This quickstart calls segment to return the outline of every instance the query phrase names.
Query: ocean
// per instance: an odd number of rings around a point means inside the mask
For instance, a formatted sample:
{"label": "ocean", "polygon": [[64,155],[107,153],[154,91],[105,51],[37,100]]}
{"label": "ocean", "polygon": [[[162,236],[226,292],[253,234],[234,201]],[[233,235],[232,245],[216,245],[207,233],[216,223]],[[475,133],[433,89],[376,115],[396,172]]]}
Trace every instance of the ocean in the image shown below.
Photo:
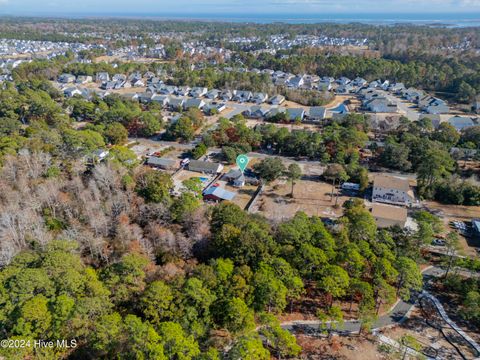
{"label": "ocean", "polygon": [[135,14],[129,13],[119,13],[117,14],[97,14],[85,15],[84,17],[94,16],[99,17],[103,16],[107,17],[144,18],[164,20],[188,20],[211,21],[240,22],[246,22],[264,24],[280,22],[282,23],[297,24],[334,23],[361,23],[377,25],[389,25],[403,23],[418,25],[444,26],[451,27],[480,27],[480,13],[473,13],[451,14],[444,13],[428,14],[401,14],[397,13],[351,14],[347,13],[335,14],[257,14],[225,13],[142,13]]}

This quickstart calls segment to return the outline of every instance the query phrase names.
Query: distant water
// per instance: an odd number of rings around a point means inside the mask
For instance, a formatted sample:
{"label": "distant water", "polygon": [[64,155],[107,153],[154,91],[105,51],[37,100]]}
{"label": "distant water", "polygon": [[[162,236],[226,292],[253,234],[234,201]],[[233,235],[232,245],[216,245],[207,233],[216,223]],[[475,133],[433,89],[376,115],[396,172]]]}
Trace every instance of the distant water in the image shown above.
{"label": "distant water", "polygon": [[454,14],[382,14],[378,13],[372,14],[350,14],[346,13],[338,14],[257,14],[223,13],[170,13],[166,14],[158,13],[140,13],[136,14],[128,13],[119,13],[117,14],[90,14],[90,16],[97,16],[137,18],[146,18],[168,20],[191,20],[214,21],[239,22],[249,22],[263,24],[279,22],[294,24],[337,23],[360,23],[382,25],[389,25],[403,23],[422,25],[458,27],[476,27],[480,26],[480,13]]}
{"label": "distant water", "polygon": [[[118,12],[64,13],[40,12],[32,13],[27,11],[20,15],[27,16],[73,18],[115,18],[171,20],[193,20],[206,21],[243,22],[263,24],[274,23],[304,24],[327,23],[360,23],[376,25],[408,24],[455,27],[480,27],[480,13],[434,13],[430,14],[414,13],[405,14],[397,13],[329,13],[322,14],[316,13],[255,13],[244,13],[232,12],[228,13],[196,12],[160,12],[156,11],[147,13],[141,12]],[[21,14],[2,13],[0,9],[0,16],[13,16]]]}

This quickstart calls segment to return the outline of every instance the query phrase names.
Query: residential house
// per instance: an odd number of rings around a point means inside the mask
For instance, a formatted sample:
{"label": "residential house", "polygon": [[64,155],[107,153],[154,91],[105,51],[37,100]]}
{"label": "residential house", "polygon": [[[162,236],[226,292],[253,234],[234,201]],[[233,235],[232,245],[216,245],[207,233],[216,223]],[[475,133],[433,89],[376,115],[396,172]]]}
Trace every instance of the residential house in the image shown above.
{"label": "residential house", "polygon": [[282,95],[276,95],[272,97],[268,100],[268,104],[269,103],[273,105],[280,105],[285,101],[285,97]]}
{"label": "residential house", "polygon": [[368,111],[371,111],[377,113],[395,113],[399,110],[397,105],[392,103],[387,99],[383,97],[379,97],[370,100],[365,103],[364,106]]}
{"label": "residential house", "polygon": [[357,77],[352,81],[353,85],[360,88],[366,86],[368,84],[367,80],[364,79],[360,77]]}
{"label": "residential house", "polygon": [[113,74],[112,81],[119,82],[125,82],[127,80],[127,76],[124,74],[115,74],[114,76]]}
{"label": "residential house", "polygon": [[205,96],[207,96],[205,97],[211,100],[214,100],[218,98],[220,94],[220,91],[216,89],[213,89],[209,90]]}
{"label": "residential house", "polygon": [[167,107],[169,103],[170,98],[166,95],[160,95],[156,94],[152,96],[150,100],[151,102],[160,104],[163,107]]}
{"label": "residential house", "polygon": [[402,83],[393,83],[389,85],[388,90],[389,91],[396,94],[401,94],[405,89],[405,85]]}
{"label": "residential house", "polygon": [[307,114],[307,118],[309,121],[313,121],[317,122],[322,120],[326,118],[326,111],[327,111],[326,107],[320,106],[313,106],[315,107],[310,107]]}
{"label": "residential house", "polygon": [[146,84],[142,81],[144,80],[138,79],[136,79],[131,82],[132,86],[137,87],[144,87],[145,85]]}
{"label": "residential house", "polygon": [[228,191],[223,188],[212,186],[210,187],[204,191],[203,195],[203,199],[206,201],[213,201],[217,202],[226,201],[230,201],[234,199],[236,195],[235,193]]}
{"label": "residential house", "polygon": [[172,159],[162,158],[154,156],[150,156],[147,160],[147,165],[151,166],[152,167],[161,169],[166,170],[174,170],[179,168],[179,161]]}
{"label": "residential house", "polygon": [[83,75],[79,75],[76,80],[76,83],[79,84],[84,84],[92,82],[93,80],[92,76]]}
{"label": "residential house", "polygon": [[403,229],[406,226],[408,213],[406,208],[375,203],[374,203],[372,207],[372,215],[374,218],[376,223],[379,228],[386,228],[394,226],[398,226]]}
{"label": "residential house", "polygon": [[355,90],[355,87],[350,83],[348,83],[344,85],[340,85],[336,90],[336,93],[341,94],[349,94]]}
{"label": "residential house", "polygon": [[223,165],[218,163],[210,162],[195,160],[191,160],[188,165],[188,169],[191,171],[208,174],[216,174],[220,173],[223,169]]}
{"label": "residential house", "polygon": [[338,79],[337,78],[336,83],[341,86],[346,85],[352,82],[351,81],[349,78],[345,77],[342,77]]}
{"label": "residential house", "polygon": [[418,103],[421,98],[424,97],[424,92],[420,90],[418,90],[414,88],[408,88],[402,92],[403,97],[408,101],[411,102]]}
{"label": "residential house", "polygon": [[169,108],[173,111],[179,111],[183,109],[185,103],[185,99],[183,98],[177,98],[171,97],[169,101]]}
{"label": "residential house", "polygon": [[69,74],[61,74],[58,79],[58,82],[66,84],[75,82],[76,78],[75,75]]}
{"label": "residential house", "polygon": [[305,83],[305,80],[303,76],[296,76],[287,81],[287,86],[290,87],[294,88],[298,88],[302,87]]}
{"label": "residential house", "polygon": [[202,109],[206,104],[202,99],[196,98],[188,98],[183,105],[185,110],[192,108]]}
{"label": "residential house", "polygon": [[82,91],[81,91],[76,87],[68,87],[64,89],[63,92],[66,97],[72,97],[76,95],[82,95]]}
{"label": "residential house", "polygon": [[246,110],[242,113],[243,115],[249,118],[253,118],[260,119],[264,118],[268,115],[269,109],[267,108],[262,108],[261,106],[255,105],[257,106],[252,106],[252,107]]}
{"label": "residential house", "polygon": [[228,90],[225,90],[221,92],[220,97],[223,101],[228,101],[232,100],[232,99],[234,95],[232,91]]}
{"label": "residential house", "polygon": [[387,203],[406,206],[410,206],[414,203],[415,199],[413,192],[410,188],[409,179],[385,175],[377,175],[374,180],[372,199],[373,202]]}
{"label": "residential house", "polygon": [[252,98],[251,101],[255,103],[260,104],[266,102],[268,99],[268,95],[265,93],[254,93]]}
{"label": "residential house", "polygon": [[176,95],[181,96],[188,96],[191,90],[191,88],[187,86],[179,86],[176,91]]}
{"label": "residential house", "polygon": [[438,114],[447,113],[449,112],[449,108],[445,101],[444,101],[440,99],[427,95],[422,98],[418,102],[420,109],[430,114]]}
{"label": "residential house", "polygon": [[242,102],[246,102],[250,101],[253,95],[252,92],[248,91],[243,91],[237,90],[239,91],[236,91],[234,96],[233,99],[235,101]]}
{"label": "residential house", "polygon": [[203,97],[203,96],[207,94],[208,90],[207,88],[203,87],[195,87],[191,89],[190,94],[192,97],[197,98]]}
{"label": "residential house", "polygon": [[110,81],[110,77],[108,72],[98,72],[96,75],[96,82],[101,82],[101,83]]}
{"label": "residential house", "polygon": [[303,121],[305,116],[305,110],[302,108],[288,108],[286,109],[287,117],[290,121],[296,121],[298,120]]}
{"label": "residential house", "polygon": [[448,120],[448,123],[454,127],[458,132],[460,132],[465,129],[476,125],[472,118],[468,117],[458,116],[459,115],[452,117]]}

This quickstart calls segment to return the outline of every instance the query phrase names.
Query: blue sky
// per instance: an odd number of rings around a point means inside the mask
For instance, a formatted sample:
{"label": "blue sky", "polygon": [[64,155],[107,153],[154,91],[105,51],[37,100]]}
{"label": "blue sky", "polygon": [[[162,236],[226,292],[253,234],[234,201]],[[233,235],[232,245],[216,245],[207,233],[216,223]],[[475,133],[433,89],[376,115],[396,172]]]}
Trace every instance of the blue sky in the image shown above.
{"label": "blue sky", "polygon": [[237,13],[248,14],[318,14],[355,13],[359,14],[386,13],[410,13],[414,14],[441,13],[447,14],[456,13],[480,13],[480,0],[133,0],[0,0],[0,13],[5,14],[27,15],[66,14],[77,15],[86,14],[151,14],[157,16],[182,13],[189,14],[233,14]]}

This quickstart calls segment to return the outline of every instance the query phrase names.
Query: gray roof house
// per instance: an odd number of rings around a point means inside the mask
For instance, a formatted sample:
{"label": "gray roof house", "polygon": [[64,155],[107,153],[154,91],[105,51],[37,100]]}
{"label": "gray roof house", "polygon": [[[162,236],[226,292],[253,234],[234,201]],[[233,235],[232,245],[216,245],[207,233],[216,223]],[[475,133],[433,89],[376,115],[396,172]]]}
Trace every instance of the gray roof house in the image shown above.
{"label": "gray roof house", "polygon": [[179,167],[179,161],[172,159],[162,158],[154,156],[150,156],[147,160],[147,165],[151,166],[152,167],[158,168],[166,170],[171,170],[175,169]]}
{"label": "gray roof house", "polygon": [[254,93],[252,99],[252,101],[258,104],[266,102],[268,99],[268,95],[265,93]]}
{"label": "gray roof house", "polygon": [[475,126],[475,124],[472,118],[469,117],[455,116],[448,120],[448,123],[451,125],[459,132],[469,127]]}
{"label": "gray roof house", "polygon": [[191,96],[195,98],[199,98],[207,94],[208,90],[207,88],[201,87],[195,87],[191,89],[190,94]]}
{"label": "gray roof house", "polygon": [[220,91],[216,89],[212,89],[208,91],[205,96],[206,96],[206,98],[213,100],[218,98],[220,94]]}
{"label": "gray roof house", "polygon": [[252,92],[248,91],[243,91],[237,90],[239,91],[236,91],[234,96],[233,99],[234,101],[245,102],[250,101],[253,95]]}
{"label": "gray roof house", "polygon": [[191,171],[202,173],[211,174],[215,174],[220,173],[223,169],[223,165],[218,163],[210,162],[195,160],[191,160],[188,165],[188,170]]}
{"label": "gray roof house", "polygon": [[96,82],[103,82],[110,81],[110,77],[108,72],[98,72],[96,75]]}
{"label": "gray roof house", "polygon": [[92,82],[93,80],[92,76],[83,75],[79,75],[76,80],[76,83],[79,84],[84,84]]}
{"label": "gray roof house", "polygon": [[326,115],[326,107],[320,106],[316,106],[314,107],[310,107],[309,112],[308,110],[307,118],[311,121],[319,121],[325,119]]}
{"label": "gray roof house", "polygon": [[221,92],[220,97],[222,100],[227,101],[231,100],[233,98],[234,94],[229,90],[225,90]]}
{"label": "gray roof house", "polygon": [[291,121],[295,121],[299,118],[302,122],[305,116],[305,110],[302,108],[289,108],[287,109],[286,110],[288,119]]}
{"label": "gray roof house", "polygon": [[160,95],[156,94],[151,97],[150,101],[156,103],[160,104],[162,107],[166,107],[169,103],[170,98],[166,95]]}
{"label": "gray roof house", "polygon": [[58,82],[61,83],[68,84],[66,83],[71,83],[75,82],[76,78],[74,75],[70,74],[61,74],[58,79]]}
{"label": "gray roof house", "polygon": [[184,109],[188,109],[193,108],[201,109],[206,105],[204,101],[202,99],[194,98],[188,98],[183,105],[184,107]]}
{"label": "gray roof house", "polygon": [[276,95],[268,99],[268,103],[272,104],[273,105],[280,105],[285,101],[285,97],[282,95]]}
{"label": "gray roof house", "polygon": [[262,108],[261,106],[255,105],[257,106],[252,106],[252,107],[244,111],[242,114],[247,117],[251,118],[255,118],[259,119],[263,118],[267,116],[269,112],[269,109],[267,108]]}
{"label": "gray roof house", "polygon": [[375,98],[368,101],[364,104],[364,107],[368,110],[377,113],[396,113],[398,110],[398,106],[395,104],[391,103],[388,99],[381,97],[377,98]]}
{"label": "gray roof house", "polygon": [[169,101],[169,108],[177,111],[183,109],[184,103],[185,103],[185,99],[183,98],[176,98],[172,97]]}

